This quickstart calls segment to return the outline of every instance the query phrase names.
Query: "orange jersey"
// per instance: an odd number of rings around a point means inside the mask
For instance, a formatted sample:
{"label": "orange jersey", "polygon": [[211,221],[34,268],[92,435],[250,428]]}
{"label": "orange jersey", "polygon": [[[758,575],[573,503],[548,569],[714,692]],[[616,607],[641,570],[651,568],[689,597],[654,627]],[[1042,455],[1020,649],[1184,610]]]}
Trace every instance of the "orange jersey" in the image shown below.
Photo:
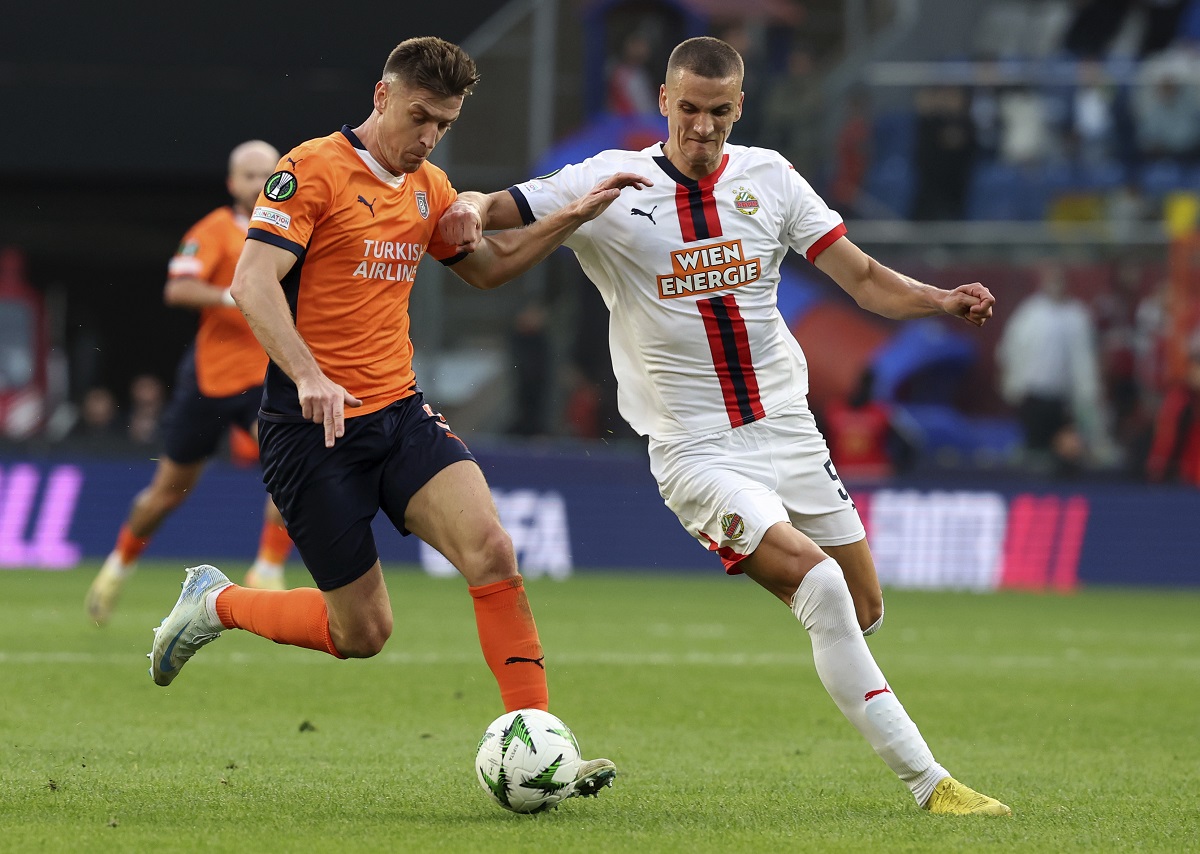
{"label": "orange jersey", "polygon": [[[263,383],[268,359],[241,312],[235,307],[213,306],[202,309],[196,339],[195,361],[198,387],[206,397],[225,397],[238,394]],[[179,248],[168,265],[168,278],[194,278],[221,290],[229,287],[245,240],[248,221],[228,206],[213,211],[194,225],[185,235]]]}
{"label": "orange jersey", "polygon": [[[437,220],[458,195],[442,170],[427,162],[412,174],[393,176],[381,167],[347,126],[340,132],[304,143],[286,154],[264,188],[251,217],[248,237],[292,251],[298,259],[282,283],[298,330],[325,375],[362,401],[362,407],[346,409],[346,418],[375,412],[416,391],[409,331],[409,299],[419,261],[426,251],[442,262],[456,261],[455,250],[437,236]],[[263,408],[264,417],[280,420],[303,420],[294,383],[273,362],[268,369]]]}

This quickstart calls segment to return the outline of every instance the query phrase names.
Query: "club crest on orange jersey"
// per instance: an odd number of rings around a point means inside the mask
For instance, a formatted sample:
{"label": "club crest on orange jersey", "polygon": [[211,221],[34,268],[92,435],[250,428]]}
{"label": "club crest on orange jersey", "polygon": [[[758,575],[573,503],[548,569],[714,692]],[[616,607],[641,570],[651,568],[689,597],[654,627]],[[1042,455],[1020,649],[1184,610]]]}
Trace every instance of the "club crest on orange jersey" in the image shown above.
{"label": "club crest on orange jersey", "polygon": [[428,219],[429,212],[429,208],[426,191],[416,191],[414,195],[418,211],[422,219]]}
{"label": "club crest on orange jersey", "polygon": [[739,187],[735,193],[734,202],[736,210],[743,215],[752,216],[758,212],[760,206],[758,200],[751,191],[743,187]]}
{"label": "club crest on orange jersey", "polygon": [[268,200],[280,202],[285,201],[295,196],[298,186],[297,179],[293,173],[285,169],[274,173],[268,178],[264,186],[263,193]]}
{"label": "club crest on orange jersey", "polygon": [[737,540],[744,534],[745,528],[744,522],[742,518],[739,514],[732,512],[726,512],[720,516],[720,522],[722,533],[726,539],[733,540]]}

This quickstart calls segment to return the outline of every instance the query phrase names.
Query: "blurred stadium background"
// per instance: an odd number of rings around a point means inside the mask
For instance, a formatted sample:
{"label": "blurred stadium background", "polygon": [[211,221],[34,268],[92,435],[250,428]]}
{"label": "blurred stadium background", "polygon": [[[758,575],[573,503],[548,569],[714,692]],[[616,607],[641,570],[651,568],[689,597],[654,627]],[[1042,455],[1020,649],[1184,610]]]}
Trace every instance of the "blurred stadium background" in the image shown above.
{"label": "blurred stadium background", "polygon": [[[284,8],[211,1],[181,16],[159,4],[131,0],[120,11],[81,2],[8,8],[0,35],[0,87],[6,114],[0,154],[0,567],[67,568],[107,553],[133,494],[149,480],[157,445],[153,428],[196,318],[161,302],[167,260],[193,221],[222,203],[227,152],[242,139],[263,138],[281,149],[364,119],[383,58],[400,39],[433,33],[466,46],[484,78],[435,156],[459,189],[497,190],[607,147],[640,147],[660,137],[664,124],[651,105],[670,46],[690,35],[718,34],[747,58],[746,112],[731,141],[780,149],[847,220],[850,238],[885,264],[944,287],[982,280],[998,298],[996,319],[980,332],[954,322],[890,323],[862,312],[802,258],[789,259],[779,305],[809,357],[813,404],[867,521],[885,585],[920,587],[1070,589],[1089,583],[1196,585],[1200,489],[1200,0],[642,0],[523,0],[455,3],[453,16],[437,6],[293,3]],[[716,571],[661,505],[639,442],[616,416],[602,305],[566,251],[499,292],[477,293],[435,264],[423,264],[413,300],[420,384],[481,457],[528,575],[624,565]],[[258,531],[258,475],[236,445],[153,541],[148,556],[251,557]],[[1069,423],[1032,448],[1024,429],[1040,419],[1016,378],[1060,375]],[[445,571],[436,556],[380,528],[385,560],[419,561],[431,572]],[[1004,343],[1014,316],[1037,294],[1044,319]],[[196,520],[220,520],[220,542]]]}

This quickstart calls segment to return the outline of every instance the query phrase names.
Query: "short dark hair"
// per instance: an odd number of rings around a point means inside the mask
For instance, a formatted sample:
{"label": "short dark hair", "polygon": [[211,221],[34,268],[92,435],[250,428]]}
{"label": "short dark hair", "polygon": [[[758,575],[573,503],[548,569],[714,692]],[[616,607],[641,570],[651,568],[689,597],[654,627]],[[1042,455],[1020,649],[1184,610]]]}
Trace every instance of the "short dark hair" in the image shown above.
{"label": "short dark hair", "polygon": [[676,71],[683,70],[707,79],[744,78],[744,64],[741,56],[731,45],[717,38],[704,36],[687,39],[675,47],[670,56],[667,66],[667,77]]}
{"label": "short dark hair", "polygon": [[433,36],[410,38],[397,45],[389,55],[384,67],[382,78],[386,84],[398,80],[410,86],[421,89],[443,96],[467,95],[480,78],[474,61],[458,46]]}

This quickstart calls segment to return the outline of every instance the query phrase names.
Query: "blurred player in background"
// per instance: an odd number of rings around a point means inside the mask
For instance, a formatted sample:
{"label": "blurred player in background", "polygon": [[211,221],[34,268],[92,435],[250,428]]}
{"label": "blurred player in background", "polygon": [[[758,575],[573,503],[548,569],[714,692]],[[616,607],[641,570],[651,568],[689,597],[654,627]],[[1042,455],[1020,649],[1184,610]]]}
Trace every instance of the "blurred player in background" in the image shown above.
{"label": "blurred player in background", "polygon": [[[479,207],[486,197],[460,199],[443,171],[425,161],[455,120],[478,77],[475,64],[460,48],[435,37],[403,41],[389,56],[373,96],[374,110],[361,125],[298,145],[279,163],[258,200],[233,285],[233,295],[271,358],[260,413],[260,443],[264,478],[318,587],[273,592],[238,587],[213,566],[189,568],[182,595],[157,632],[151,655],[151,676],[166,686],[195,652],[226,629],[239,628],[276,641],[351,659],[377,655],[393,631],[393,612],[370,524],[381,509],[402,534],[414,533],[449,559],[469,583],[483,655],[496,678],[505,709],[549,708],[544,655],[510,537],[502,527],[485,479],[471,452],[424,398],[413,373],[408,304],[419,260],[427,252],[476,288],[494,288],[538,262],[639,179],[621,174],[601,181],[532,228],[484,237]],[[598,758],[582,765],[571,795],[592,795],[616,776],[612,762]],[[437,225],[448,216],[449,239],[438,239]]]}
{"label": "blurred player in background", "polygon": [[867,309],[895,320],[949,314],[981,326],[992,313],[993,296],[978,282],[946,291],[912,280],[877,263],[847,239],[845,225],[780,154],[725,143],[742,110],[744,62],[735,49],[716,38],[686,40],[672,52],[658,104],[668,123],[668,140],[639,152],[611,151],[488,197],[487,229],[533,224],[595,183],[598,175],[629,171],[651,176],[655,186],[621,199],[566,240],[611,311],[610,340],[621,414],[639,434],[648,436],[651,466],[667,504],[697,541],[720,557],[729,573],[743,572],[788,605],[810,634],[817,673],[838,707],[911,791],[919,805],[935,813],[1008,815],[1010,808],[961,784],[938,763],[877,666],[864,639],[883,622],[882,594],[862,523],[829,458],[829,452],[807,406],[807,368],[803,354],[775,305],[780,265],[789,247],[804,255]]}
{"label": "blurred player in background", "polygon": [[[88,591],[85,604],[88,616],[98,624],[107,623],[123,586],[134,570],[138,559],[163,521],[187,499],[224,435],[236,425],[257,436],[257,415],[268,358],[230,296],[234,270],[243,246],[253,203],[279,158],[278,152],[265,142],[255,140],[239,144],[229,156],[227,187],[234,204],[214,210],[190,228],[169,265],[164,297],[166,304],[200,311],[199,332],[178,366],[172,399],[165,413],[161,427],[163,448],[152,481],[135,498],[112,551]],[[284,563],[293,545],[281,516],[268,496],[257,558],[246,577],[247,585],[271,589],[284,589]]]}

